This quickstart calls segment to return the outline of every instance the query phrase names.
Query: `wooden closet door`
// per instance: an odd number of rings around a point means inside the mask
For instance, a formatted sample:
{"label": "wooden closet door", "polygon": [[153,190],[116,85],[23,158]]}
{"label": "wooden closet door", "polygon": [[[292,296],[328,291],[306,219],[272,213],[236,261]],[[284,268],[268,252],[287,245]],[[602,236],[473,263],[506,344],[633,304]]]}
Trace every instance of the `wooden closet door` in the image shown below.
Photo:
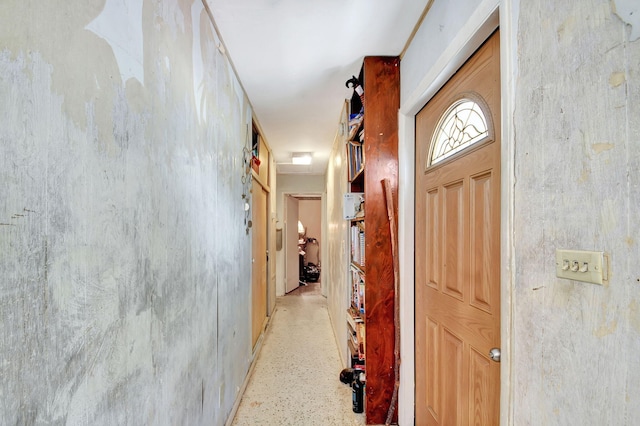
{"label": "wooden closet door", "polygon": [[252,234],[253,238],[252,243],[252,346],[254,347],[263,329],[266,320],[267,310],[267,193],[263,187],[255,180],[253,180],[252,187]]}

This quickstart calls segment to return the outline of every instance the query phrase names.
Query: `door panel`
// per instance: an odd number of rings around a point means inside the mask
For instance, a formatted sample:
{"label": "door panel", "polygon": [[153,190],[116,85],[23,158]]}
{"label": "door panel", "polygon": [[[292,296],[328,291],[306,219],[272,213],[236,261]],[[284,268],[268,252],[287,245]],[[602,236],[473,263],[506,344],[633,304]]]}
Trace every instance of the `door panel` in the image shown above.
{"label": "door panel", "polygon": [[492,366],[493,362],[487,359],[485,355],[480,353],[472,348],[471,353],[470,366],[471,390],[472,406],[474,410],[471,424],[482,425],[487,425],[498,424],[490,422],[492,417],[490,410],[491,408],[489,396],[496,389],[492,389],[491,380],[492,382]]}
{"label": "door panel", "polygon": [[465,228],[464,223],[465,219],[464,204],[463,182],[459,181],[444,186],[443,214],[444,246],[444,273],[443,292],[462,301],[463,299],[463,290],[462,286],[465,278],[464,234]]}
{"label": "door panel", "polygon": [[267,215],[267,193],[259,183],[253,179],[252,188],[252,257],[252,346],[254,347],[263,329],[266,320],[267,308]]}
{"label": "door panel", "polygon": [[473,254],[470,266],[472,273],[470,280],[471,290],[470,294],[471,298],[470,304],[475,307],[491,314],[493,306],[491,287],[492,282],[491,267],[493,249],[490,245],[493,241],[489,232],[497,225],[492,223],[491,209],[492,211],[491,201],[496,196],[492,192],[492,188],[496,186],[491,173],[485,173],[471,178],[471,198],[470,245]]}
{"label": "door panel", "polygon": [[444,394],[444,398],[441,416],[442,420],[441,424],[448,425],[460,425],[462,416],[462,408],[465,402],[459,397],[464,394],[463,390],[464,386],[464,373],[463,369],[464,343],[462,339],[457,336],[444,326],[443,331],[442,364],[442,377],[447,379],[441,381],[440,385]]}
{"label": "door panel", "polygon": [[426,340],[427,359],[426,366],[426,384],[429,391],[426,395],[426,403],[431,415],[437,419],[440,412],[440,400],[439,373],[440,373],[438,352],[440,353],[440,328],[438,323],[427,317],[426,321],[427,325],[426,330],[427,331]]}
{"label": "door panel", "polygon": [[[499,364],[489,359],[489,349],[500,346],[500,293],[499,270],[500,192],[500,133],[499,35],[497,31],[434,97],[416,117],[416,288],[416,425],[497,425],[499,417]],[[441,117],[449,106],[469,93],[482,102],[483,110],[493,128],[488,139],[457,153],[433,167],[427,167],[432,137]]]}
{"label": "door panel", "polygon": [[438,207],[440,202],[439,200],[440,194],[437,188],[430,191],[426,194],[426,216],[425,251],[425,257],[429,263],[426,271],[427,275],[425,280],[427,285],[438,290],[440,283],[440,255],[439,251],[440,227],[439,211]]}

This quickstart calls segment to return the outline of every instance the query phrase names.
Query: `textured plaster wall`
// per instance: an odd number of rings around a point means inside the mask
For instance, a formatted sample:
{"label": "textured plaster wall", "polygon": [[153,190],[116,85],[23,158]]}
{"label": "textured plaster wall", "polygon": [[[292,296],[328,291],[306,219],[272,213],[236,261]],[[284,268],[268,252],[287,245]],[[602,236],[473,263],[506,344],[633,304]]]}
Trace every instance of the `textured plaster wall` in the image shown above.
{"label": "textured plaster wall", "polygon": [[[347,139],[338,133],[334,142],[328,165],[326,183],[327,233],[324,244],[326,251],[322,261],[323,269],[323,285],[327,285],[327,303],[330,316],[340,354],[345,367],[350,365],[347,346],[347,338],[346,311],[350,304],[349,292],[350,286],[348,276],[350,268],[349,255],[349,222],[343,218],[343,195],[350,191],[347,184],[347,164],[345,144]],[[347,122],[346,113],[343,109],[341,120],[346,129]]]}
{"label": "textured plaster wall", "polygon": [[[640,234],[638,226],[640,197],[640,41],[629,41],[634,27],[623,22],[615,12],[615,3],[607,0],[588,0],[573,2],[537,0],[519,2],[517,41],[517,74],[513,124],[515,131],[514,221],[515,279],[513,291],[514,335],[514,418],[517,425],[633,425],[640,419],[640,273],[636,262],[640,257]],[[554,255],[557,248],[604,250],[610,257],[609,283],[602,286],[555,278]]]}
{"label": "textured plaster wall", "polygon": [[0,294],[0,424],[225,424],[250,363],[250,237],[245,232],[241,199],[242,150],[252,111],[226,57],[216,49],[219,41],[201,1],[137,0],[46,1],[6,0],[0,4]]}

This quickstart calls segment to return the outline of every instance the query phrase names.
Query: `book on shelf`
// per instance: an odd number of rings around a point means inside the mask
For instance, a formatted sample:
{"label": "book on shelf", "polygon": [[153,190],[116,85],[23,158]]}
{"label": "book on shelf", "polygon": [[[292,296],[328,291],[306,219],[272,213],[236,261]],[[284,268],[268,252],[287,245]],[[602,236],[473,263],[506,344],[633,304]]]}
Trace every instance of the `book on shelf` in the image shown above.
{"label": "book on shelf", "polygon": [[359,243],[360,260],[359,264],[363,266],[365,265],[365,235],[364,231],[362,231],[358,233]]}
{"label": "book on shelf", "polygon": [[351,330],[355,331],[357,327],[356,324],[355,318],[352,315],[350,311],[348,311],[346,316],[347,320],[347,322],[349,325]]}
{"label": "book on shelf", "polygon": [[364,152],[363,147],[361,142],[353,141],[349,141],[347,144],[348,170],[349,174],[349,180],[352,181],[363,171],[364,167]]}
{"label": "book on shelf", "polygon": [[354,345],[358,346],[359,344],[358,335],[357,331],[353,331],[350,335],[350,337]]}
{"label": "book on shelf", "polygon": [[362,226],[361,227],[362,222],[353,222],[350,228],[351,250],[351,258],[353,263],[357,265],[362,269],[365,267],[365,241],[364,230]]}
{"label": "book on shelf", "polygon": [[364,193],[358,192],[352,192],[344,194],[343,199],[343,214],[345,220],[353,219],[364,216]]}
{"label": "book on shelf", "polygon": [[347,314],[348,318],[349,321],[353,322],[354,326],[354,330],[355,328],[355,324],[357,323],[361,323],[365,322],[361,315],[357,308],[352,304],[347,310]]}
{"label": "book on shelf", "polygon": [[[365,293],[365,277],[362,271],[352,265],[351,272],[351,305],[353,309],[352,315],[355,315],[362,321],[361,315],[365,313],[365,305],[364,301]],[[353,320],[357,322],[357,320]]]}
{"label": "book on shelf", "polygon": [[349,350],[352,355],[357,357],[360,361],[364,361],[365,357],[365,337],[364,324],[358,324],[356,331],[350,332],[348,338],[347,342]]}
{"label": "book on shelf", "polygon": [[364,116],[363,112],[361,112],[357,114],[352,114],[350,115],[349,124],[349,139],[353,139],[353,138],[356,134],[360,128],[363,121]]}
{"label": "book on shelf", "polygon": [[358,346],[357,344],[353,344],[355,343],[349,338],[347,341],[350,352],[353,356],[358,356],[358,359],[360,359],[360,356]]}

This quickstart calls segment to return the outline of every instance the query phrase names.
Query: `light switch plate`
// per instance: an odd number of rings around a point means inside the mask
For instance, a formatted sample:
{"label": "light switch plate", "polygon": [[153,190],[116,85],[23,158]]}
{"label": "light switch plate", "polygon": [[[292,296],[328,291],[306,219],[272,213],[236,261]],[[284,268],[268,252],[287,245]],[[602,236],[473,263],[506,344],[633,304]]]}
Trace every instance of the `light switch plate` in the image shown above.
{"label": "light switch plate", "polygon": [[556,277],[579,281],[602,285],[608,280],[608,271],[607,258],[603,251],[590,251],[576,250],[556,249]]}

